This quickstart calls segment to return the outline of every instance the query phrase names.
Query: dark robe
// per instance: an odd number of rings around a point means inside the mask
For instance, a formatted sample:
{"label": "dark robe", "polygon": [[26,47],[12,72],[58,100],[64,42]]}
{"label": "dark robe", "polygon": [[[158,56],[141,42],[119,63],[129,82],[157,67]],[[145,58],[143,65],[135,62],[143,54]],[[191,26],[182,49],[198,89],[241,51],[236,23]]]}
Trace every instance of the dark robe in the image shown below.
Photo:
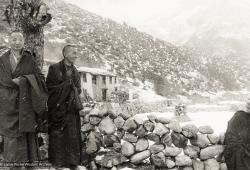
{"label": "dark robe", "polygon": [[79,165],[81,160],[81,145],[80,124],[79,107],[77,110],[76,104],[76,100],[81,92],[80,76],[77,70],[73,65],[69,67],[64,64],[64,59],[62,61],[49,67],[49,71],[47,77],[46,83],[49,91],[48,108],[49,132],[49,159],[53,166],[63,166],[67,167],[72,166]]}
{"label": "dark robe", "polygon": [[[34,57],[30,52],[22,50],[21,55],[21,59],[14,68],[11,62],[10,51],[5,52],[0,58],[0,133],[4,138],[4,162],[24,162],[35,161],[39,160],[38,146],[37,144],[36,125],[37,127],[36,121],[39,116],[35,111],[37,110],[34,106],[40,105],[42,110],[38,109],[40,113],[44,111],[46,107],[46,95],[44,97],[44,101],[35,99],[36,101],[33,102],[31,92],[31,83],[35,83],[38,97],[41,90],[46,94],[45,82],[43,76],[38,68],[35,63]],[[22,81],[19,82],[25,86],[22,87],[16,85],[12,80],[12,79],[20,77]],[[19,96],[22,94],[26,96]],[[25,78],[30,77],[27,79]]]}
{"label": "dark robe", "polygon": [[243,111],[237,111],[228,123],[228,127],[225,136],[225,145],[226,145],[224,153],[225,159],[228,169],[229,170],[250,170],[250,113],[247,113]]}

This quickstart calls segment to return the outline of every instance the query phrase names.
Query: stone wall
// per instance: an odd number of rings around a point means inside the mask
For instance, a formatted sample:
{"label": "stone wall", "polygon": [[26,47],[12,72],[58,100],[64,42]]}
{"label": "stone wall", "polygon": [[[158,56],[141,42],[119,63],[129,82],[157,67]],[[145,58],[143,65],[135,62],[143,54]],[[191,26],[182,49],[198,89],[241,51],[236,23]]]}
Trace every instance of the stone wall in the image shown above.
{"label": "stone wall", "polygon": [[[175,120],[170,120],[166,118],[160,118],[153,115],[149,115],[146,120],[134,118],[132,112],[128,110],[128,107],[114,104],[107,103],[107,104],[100,105],[89,112],[85,111],[81,111],[81,126],[83,149],[83,165],[86,165],[88,169],[110,169],[115,170],[124,167],[129,167],[135,169],[154,169],[165,170],[170,169],[175,170],[179,169],[184,170],[226,170],[227,168],[223,158],[224,142],[224,135],[219,135],[215,134],[212,128],[208,126],[197,127],[193,124],[188,124],[181,126],[179,122]],[[43,153],[43,158],[47,159],[47,138],[43,137],[44,141],[40,149]],[[2,138],[0,138],[0,145],[2,147]],[[2,148],[0,146],[0,151],[2,152]]]}

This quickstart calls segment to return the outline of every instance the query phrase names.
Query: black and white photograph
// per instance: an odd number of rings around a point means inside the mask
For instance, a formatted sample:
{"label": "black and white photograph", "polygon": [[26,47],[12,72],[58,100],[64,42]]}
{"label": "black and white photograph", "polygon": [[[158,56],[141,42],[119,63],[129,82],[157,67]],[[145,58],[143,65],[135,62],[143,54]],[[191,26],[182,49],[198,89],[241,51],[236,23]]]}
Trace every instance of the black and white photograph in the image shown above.
{"label": "black and white photograph", "polygon": [[244,0],[44,0],[0,0],[0,170],[203,170],[250,170],[250,0]]}

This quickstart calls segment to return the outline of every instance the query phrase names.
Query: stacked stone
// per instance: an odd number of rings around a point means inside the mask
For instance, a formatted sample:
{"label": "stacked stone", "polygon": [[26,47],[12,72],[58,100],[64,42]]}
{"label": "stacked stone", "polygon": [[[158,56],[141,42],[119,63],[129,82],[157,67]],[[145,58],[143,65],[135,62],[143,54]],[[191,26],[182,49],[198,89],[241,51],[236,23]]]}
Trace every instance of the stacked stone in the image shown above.
{"label": "stacked stone", "polygon": [[116,169],[120,165],[127,162],[136,166],[149,162],[157,169],[163,170],[168,169],[175,169],[214,170],[222,170],[227,169],[222,155],[224,149],[223,142],[223,135],[218,136],[214,133],[212,128],[208,126],[201,126],[199,128],[192,124],[181,126],[179,122],[175,120],[170,120],[166,118],[158,118],[153,115],[149,115],[146,121],[137,118],[133,118],[131,111],[125,107],[115,106],[111,104],[105,104],[105,106],[98,109],[94,109],[87,115],[83,118],[82,131],[84,141],[87,154],[94,155],[97,167],[104,169]]}

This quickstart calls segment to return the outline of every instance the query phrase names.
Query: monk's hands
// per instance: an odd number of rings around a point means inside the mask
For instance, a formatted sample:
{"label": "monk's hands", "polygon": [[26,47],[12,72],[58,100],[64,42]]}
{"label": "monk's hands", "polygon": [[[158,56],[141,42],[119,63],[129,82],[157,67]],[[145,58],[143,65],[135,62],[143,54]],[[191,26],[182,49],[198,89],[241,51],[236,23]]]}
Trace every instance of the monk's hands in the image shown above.
{"label": "monk's hands", "polygon": [[11,80],[15,83],[15,84],[19,86],[20,82],[20,77],[16,78]]}

